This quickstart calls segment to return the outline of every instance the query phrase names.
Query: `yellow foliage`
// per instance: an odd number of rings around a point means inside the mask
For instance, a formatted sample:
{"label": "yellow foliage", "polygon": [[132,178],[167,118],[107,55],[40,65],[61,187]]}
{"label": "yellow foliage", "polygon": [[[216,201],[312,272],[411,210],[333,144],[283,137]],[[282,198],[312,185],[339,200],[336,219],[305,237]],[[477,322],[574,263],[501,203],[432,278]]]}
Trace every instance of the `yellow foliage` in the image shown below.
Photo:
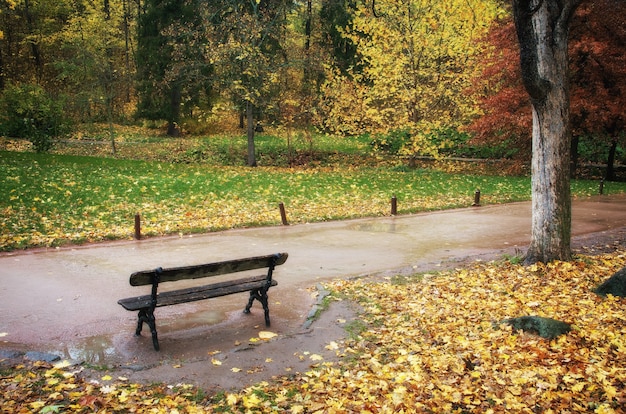
{"label": "yellow foliage", "polygon": [[409,130],[415,139],[412,146],[406,149],[408,153],[436,154],[438,149],[424,139],[428,132],[441,126],[458,126],[477,112],[474,100],[466,91],[475,72],[482,48],[479,40],[496,16],[501,12],[496,2],[473,0],[446,0],[435,2],[424,0],[380,0],[375,3],[376,16],[370,3],[362,3],[354,18],[354,30],[344,34],[356,45],[364,66],[345,77],[331,68],[327,74],[328,81],[322,90],[322,123],[326,128],[346,134],[379,133],[386,134],[394,130]]}

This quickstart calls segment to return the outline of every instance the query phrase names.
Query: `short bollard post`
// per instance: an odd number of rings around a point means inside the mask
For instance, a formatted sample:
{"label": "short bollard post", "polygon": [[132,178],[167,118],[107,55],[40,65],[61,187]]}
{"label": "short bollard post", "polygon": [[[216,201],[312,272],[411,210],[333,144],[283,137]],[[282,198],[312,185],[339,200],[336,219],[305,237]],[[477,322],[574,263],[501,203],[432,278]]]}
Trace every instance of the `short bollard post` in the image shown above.
{"label": "short bollard post", "polygon": [[601,179],[599,189],[599,194],[602,195],[603,195],[604,185],[604,179]]}
{"label": "short bollard post", "polygon": [[480,206],[480,189],[476,189],[474,197],[474,203],[471,205],[475,207]]}
{"label": "short bollard post", "polygon": [[279,203],[279,207],[282,223],[284,226],[289,225],[286,214],[285,207],[283,202],[281,202]]}
{"label": "short bollard post", "polygon": [[394,195],[391,199],[391,215],[397,215],[397,197]]}
{"label": "short bollard post", "polygon": [[141,238],[141,220],[140,215],[138,212],[135,216],[135,224],[134,228],[135,232],[134,238],[137,240],[140,240]]}

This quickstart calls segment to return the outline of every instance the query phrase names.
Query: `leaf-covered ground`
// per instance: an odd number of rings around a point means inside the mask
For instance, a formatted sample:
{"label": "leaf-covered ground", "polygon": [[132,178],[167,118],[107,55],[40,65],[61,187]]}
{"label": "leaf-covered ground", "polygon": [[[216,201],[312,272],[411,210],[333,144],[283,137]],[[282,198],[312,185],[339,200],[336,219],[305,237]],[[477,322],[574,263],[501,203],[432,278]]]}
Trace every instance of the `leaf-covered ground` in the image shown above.
{"label": "leaf-covered ground", "polygon": [[[87,382],[69,368],[55,368],[42,364],[5,369],[0,374],[1,404],[3,412],[223,412],[345,413],[350,412],[525,413],[622,413],[626,404],[626,299],[613,297],[602,298],[591,292],[595,286],[626,265],[625,251],[595,257],[581,256],[572,261],[526,267],[509,263],[480,263],[465,269],[407,277],[401,276],[380,280],[338,281],[328,285],[336,300],[357,301],[362,309],[361,322],[352,327],[350,339],[327,344],[340,355],[339,362],[319,361],[308,372],[256,385],[236,392],[205,396],[202,391],[188,385],[130,385],[125,378],[112,378],[105,375],[98,382]],[[573,324],[570,332],[550,341],[499,323],[506,318],[536,314]]]}

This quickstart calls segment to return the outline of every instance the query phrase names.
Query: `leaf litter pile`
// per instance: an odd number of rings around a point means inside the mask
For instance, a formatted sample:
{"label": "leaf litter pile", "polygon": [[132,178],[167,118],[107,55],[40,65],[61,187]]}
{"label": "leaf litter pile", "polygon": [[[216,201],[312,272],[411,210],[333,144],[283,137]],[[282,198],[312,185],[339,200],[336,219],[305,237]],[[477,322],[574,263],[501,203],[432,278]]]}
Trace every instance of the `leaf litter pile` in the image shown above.
{"label": "leaf litter pile", "polygon": [[[600,297],[591,290],[626,265],[626,253],[622,251],[598,256],[579,256],[573,261],[525,267],[507,262],[477,263],[467,268],[438,273],[373,280],[336,281],[327,285],[334,299],[358,302],[362,318],[349,329],[347,339],[327,344],[340,356],[337,362],[315,361],[309,371],[257,384],[239,391],[207,395],[191,385],[140,385],[106,375],[98,382],[83,380],[80,371],[39,363],[2,370],[0,407],[5,412],[136,412],[140,413],[249,412],[336,413],[353,412],[562,413],[572,412],[625,413],[626,398],[626,299],[610,296]],[[537,315],[571,323],[571,331],[552,339],[544,339],[529,332],[517,331],[501,321],[523,315]]]}

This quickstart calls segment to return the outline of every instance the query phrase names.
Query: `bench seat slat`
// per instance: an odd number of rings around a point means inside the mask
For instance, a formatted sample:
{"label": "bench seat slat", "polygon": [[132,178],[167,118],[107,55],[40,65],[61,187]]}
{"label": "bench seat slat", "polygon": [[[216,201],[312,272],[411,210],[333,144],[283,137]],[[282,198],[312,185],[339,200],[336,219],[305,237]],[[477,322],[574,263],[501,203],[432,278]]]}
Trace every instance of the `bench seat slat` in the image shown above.
{"label": "bench seat slat", "polygon": [[[227,281],[208,285],[158,293],[157,298],[157,307],[166,306],[211,298],[258,289],[264,286],[267,282],[266,275],[260,275],[231,281]],[[127,310],[134,311],[149,308],[151,304],[151,294],[133,297],[118,300],[118,303]],[[277,282],[273,279],[270,286],[276,286]]]}

